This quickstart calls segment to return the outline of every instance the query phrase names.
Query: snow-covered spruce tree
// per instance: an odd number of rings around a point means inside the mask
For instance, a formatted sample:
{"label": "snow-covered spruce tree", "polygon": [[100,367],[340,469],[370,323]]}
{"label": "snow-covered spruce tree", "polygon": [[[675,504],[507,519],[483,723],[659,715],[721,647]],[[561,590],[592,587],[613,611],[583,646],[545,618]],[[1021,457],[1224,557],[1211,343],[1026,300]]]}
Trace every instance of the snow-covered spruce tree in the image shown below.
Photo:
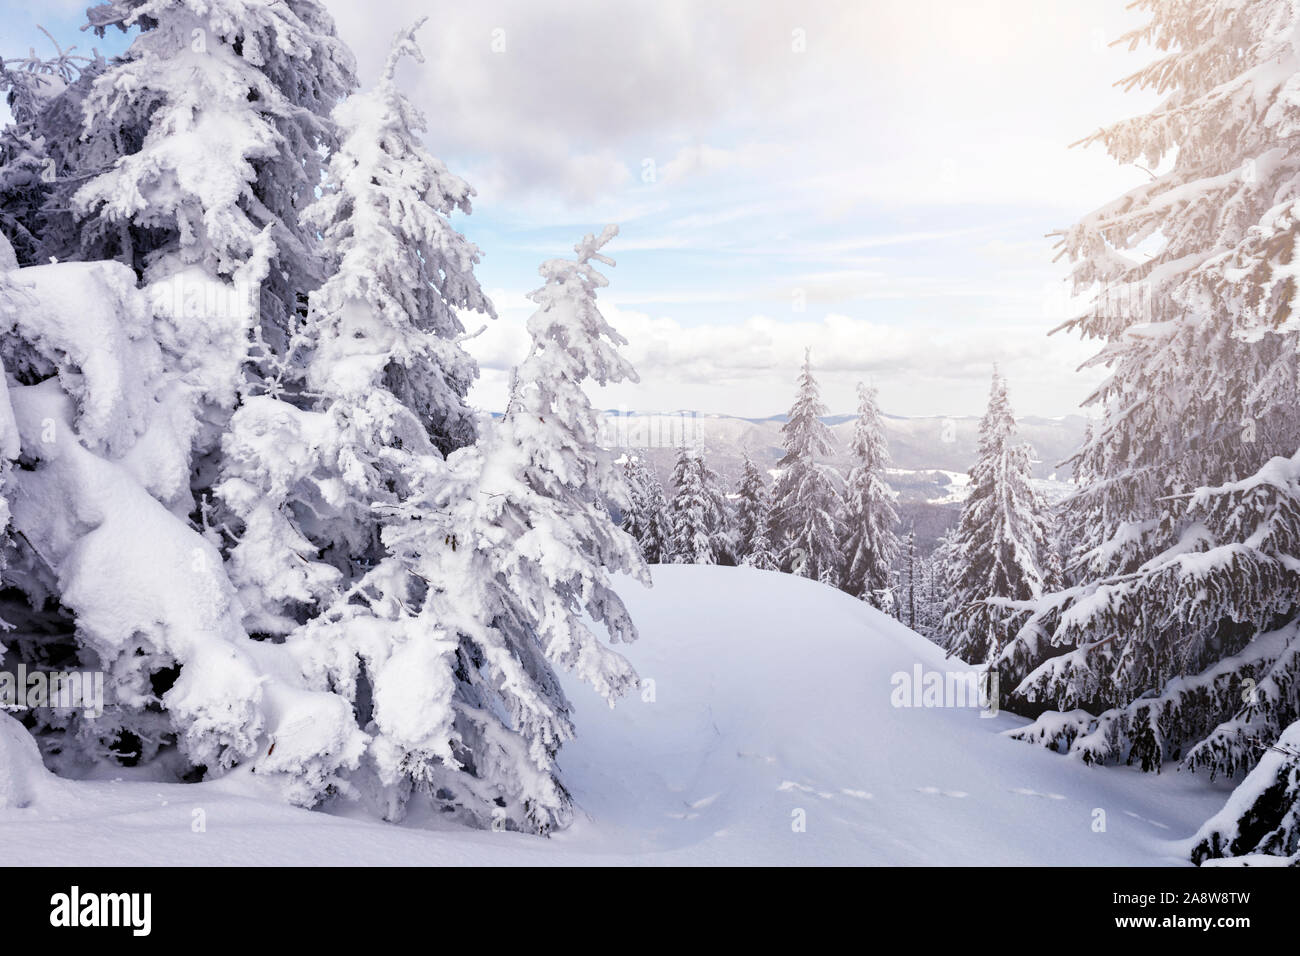
{"label": "snow-covered spruce tree", "polygon": [[671,559],[672,531],[667,504],[662,487],[652,468],[644,460],[629,455],[624,467],[629,503],[623,517],[622,528],[636,540],[647,563],[654,564],[667,562]]}
{"label": "snow-covered spruce tree", "polygon": [[946,531],[929,555],[919,556],[920,574],[918,584],[918,626],[914,629],[930,639],[942,644],[941,626],[943,613],[943,603],[947,588],[944,577],[947,561],[946,556],[955,528]]}
{"label": "snow-covered spruce tree", "polygon": [[915,531],[914,527],[909,530],[906,546],[904,553],[902,575],[904,581],[905,619],[909,628],[916,630],[918,626],[918,604],[920,597],[918,583],[918,575],[921,570],[916,551],[915,538]]}
{"label": "snow-covered spruce tree", "polygon": [[350,85],[351,62],[322,9],[312,2],[154,2],[97,6],[94,22],[141,29],[129,51],[93,76],[80,101],[58,96],[50,109],[82,108],[84,143],[113,143],[118,155],[80,180],[67,214],[81,239],[70,247],[74,256],[120,260],[39,265],[19,270],[12,279],[22,304],[0,329],[0,354],[24,464],[11,475],[15,548],[6,575],[33,625],[12,643],[9,652],[30,666],[59,660],[105,672],[110,708],[97,720],[77,712],[28,714],[53,762],[164,761],[176,774],[219,773],[237,763],[251,763],[298,802],[309,803],[337,781],[336,771],[359,760],[361,743],[345,699],[305,688],[282,646],[249,640],[214,531],[206,533],[194,494],[212,481],[215,453],[232,409],[260,373],[247,359],[267,328],[287,329],[317,269],[295,209],[316,187],[318,150],[331,140],[324,109]]}
{"label": "snow-covered spruce tree", "polygon": [[424,149],[418,137],[426,122],[397,87],[395,73],[402,56],[423,59],[413,36],[420,23],[398,34],[376,89],[350,97],[333,111],[341,142],[330,160],[321,196],[301,217],[322,235],[321,252],[334,271],[310,297],[309,315],[285,363],[303,386],[245,397],[224,438],[218,512],[238,541],[230,550],[230,572],[248,612],[247,626],[260,633],[285,634],[363,574],[381,555],[379,514],[412,492],[413,458],[449,452],[472,442],[477,428],[464,396],[478,369],[459,343],[464,330],[456,309],[495,314],[472,271],[480,252],[447,221],[455,208],[469,214],[473,190]]}
{"label": "snow-covered spruce tree", "polygon": [[699,564],[717,564],[723,544],[721,536],[726,533],[728,517],[725,511],[725,501],[718,491],[717,476],[708,467],[699,451],[681,447],[673,474],[674,494],[670,504],[670,517],[672,528],[672,563]]}
{"label": "snow-covered spruce tree", "polygon": [[55,766],[76,773],[108,760],[132,765],[156,760],[179,775],[201,768],[215,775],[237,763],[254,762],[278,747],[267,771],[285,771],[286,796],[305,802],[334,782],[336,769],[360,757],[347,702],[333,695],[312,693],[288,673],[283,648],[251,641],[241,626],[239,601],[224,572],[220,551],[168,502],[185,501],[190,476],[185,407],[167,404],[177,384],[156,339],[148,299],[136,289],[135,275],[119,262],[48,264],[16,270],[11,280],[20,307],[5,313],[0,331],[0,356],[19,444],[16,467],[7,475],[15,544],[5,569],[6,601],[23,616],[21,631],[5,641],[12,664],[102,670],[109,705],[99,718],[76,711],[29,711],[24,717]]}
{"label": "snow-covered spruce tree", "polygon": [[646,464],[643,477],[643,501],[647,520],[643,523],[648,532],[641,542],[648,561],[655,563],[668,563],[671,559],[671,554],[673,530],[668,501],[658,475],[653,468]]}
{"label": "snow-covered spruce tree", "polygon": [[56,227],[67,218],[64,209],[73,190],[85,180],[66,176],[70,164],[84,169],[90,156],[97,157],[97,169],[116,156],[116,151],[100,149],[102,143],[81,139],[84,100],[95,77],[108,65],[98,53],[89,57],[77,54],[74,47],[64,51],[47,32],[55,54],[47,59],[32,55],[0,61],[0,86],[10,110],[11,121],[0,133],[0,230],[11,242],[20,266],[44,261],[67,245],[52,242],[53,235],[67,232]]}
{"label": "snow-covered spruce tree", "polygon": [[1236,775],[1259,765],[1201,836],[1196,858],[1258,852],[1293,857],[1300,852],[1294,759],[1285,756],[1300,710],[1297,616],[1300,532],[1295,453],[1299,445],[1294,257],[1300,222],[1300,48],[1300,11],[1288,0],[1207,1],[1142,0],[1151,21],[1124,41],[1153,43],[1162,55],[1124,82],[1161,93],[1159,107],[1094,134],[1118,161],[1156,169],[1150,181],[1086,217],[1063,235],[1078,289],[1100,286],[1093,306],[1066,326],[1105,343],[1093,363],[1110,366],[1110,374],[1090,400],[1104,413],[1074,462],[1088,484],[1066,503],[1082,555],[1066,573],[1074,585],[1042,602],[998,663],[1019,680],[1014,700],[1071,712],[1045,714],[1019,735],[1094,761],[1121,761],[1156,770],[1171,759],[1212,774]]}
{"label": "snow-covered spruce tree", "polygon": [[1044,517],[1045,537],[1044,545],[1040,558],[1040,565],[1042,576],[1042,589],[1044,593],[1052,593],[1064,589],[1066,581],[1062,539],[1062,515],[1059,507],[1048,507]]}
{"label": "snow-covered spruce tree", "polygon": [[[9,528],[11,513],[8,498],[10,492],[9,474],[14,462],[20,457],[21,445],[17,425],[9,399],[4,361],[4,350],[0,347],[0,385],[5,385],[0,390],[0,591],[6,586],[4,573],[7,565],[6,553],[9,549]],[[17,256],[7,238],[0,232],[0,328],[10,328],[14,320],[14,314],[21,304],[16,298],[11,276],[18,266]],[[0,631],[10,628],[0,611]],[[4,645],[0,644],[0,658]]]}
{"label": "snow-covered spruce tree", "polygon": [[327,254],[339,263],[336,272],[312,298],[313,312],[324,328],[314,335],[306,386],[314,392],[336,391],[353,396],[378,381],[424,423],[435,446],[445,454],[476,439],[475,418],[464,399],[479,370],[458,341],[465,331],[457,310],[477,311],[495,318],[495,312],[473,272],[480,250],[452,227],[447,218],[456,210],[470,215],[474,190],[423,147],[419,136],[429,128],[425,118],[398,89],[395,79],[396,66],[403,55],[425,61],[413,37],[424,19],[398,35],[377,88],[366,95],[354,95],[333,111],[342,141],[330,161],[325,194],[304,213],[304,221],[321,231]]}
{"label": "snow-covered spruce tree", "polygon": [[893,493],[885,479],[888,462],[888,451],[876,399],[876,389],[858,383],[859,408],[850,449],[855,463],[849,474],[844,494],[842,533],[844,537],[841,589],[879,608],[882,593],[889,588],[892,568],[899,553],[899,544],[895,531],[898,521],[893,502]]}
{"label": "snow-covered spruce tree", "polygon": [[[81,141],[101,147],[89,155],[58,156],[58,175],[80,184],[67,201],[74,221],[65,256],[118,260],[136,270],[151,297],[166,364],[176,380],[168,402],[191,408],[185,441],[194,449],[192,493],[205,511],[215,483],[248,468],[273,469],[287,457],[268,439],[255,451],[241,435],[255,408],[243,412],[230,436],[232,411],[255,395],[287,396],[303,408],[301,345],[306,298],[325,276],[328,260],[318,247],[316,228],[301,217],[322,182],[324,152],[336,144],[329,112],[355,85],[353,61],[317,0],[114,0],[91,9],[90,20],[100,35],[110,27],[141,30],[127,52],[96,75],[84,100]],[[281,536],[263,569],[269,579],[276,561],[306,564],[310,543]],[[313,579],[316,591],[335,573],[324,567],[289,576]],[[226,462],[228,451],[236,457],[261,454],[261,462]],[[251,619],[263,616],[259,602],[253,602]],[[315,593],[299,581],[297,597]],[[104,143],[114,146],[119,155],[105,155]],[[245,581],[238,581],[242,596],[250,595]],[[239,577],[242,558],[231,569]]]}
{"label": "snow-covered spruce tree", "polygon": [[1258,762],[1232,794],[1223,809],[1204,824],[1196,836],[1192,859],[1199,864],[1210,858],[1263,855],[1290,859],[1293,865],[1300,860],[1294,835],[1300,826],[1300,721],[1295,721],[1286,727],[1275,741],[1263,747]]}
{"label": "snow-covered spruce tree", "polygon": [[399,503],[382,535],[389,554],[327,611],[289,636],[288,643],[319,688],[331,687],[353,700],[369,739],[367,762],[354,778],[393,817],[400,816],[414,789],[423,790],[442,810],[479,823],[546,832],[569,821],[570,798],[555,773],[557,748],[573,734],[570,707],[552,668],[572,669],[611,702],[637,682],[628,662],[598,641],[589,622],[604,626],[613,642],[635,640],[635,629],[609,578],[619,571],[650,582],[635,541],[612,523],[604,502],[627,506],[624,484],[611,455],[598,447],[599,421],[582,387],[636,378],[617,348],[624,342],[596,308],[596,290],[607,283],[591,262],[614,263],[598,251],[618,232],[613,225],[576,245],[577,260],[549,260],[539,268],[546,284],[530,296],[540,306],[527,323],[533,347],[515,373],[508,408],[500,422],[486,427],[480,441],[441,458],[430,454],[419,459],[425,474],[415,494]]}
{"label": "snow-covered spruce tree", "polygon": [[736,548],[738,563],[764,570],[777,570],[777,563],[769,535],[769,526],[771,518],[771,494],[766,477],[746,453],[741,480],[737,488],[736,529]]}
{"label": "snow-covered spruce tree", "polygon": [[772,544],[769,531],[770,523],[766,522],[756,530],[749,553],[743,556],[741,564],[761,570],[778,571],[779,567],[776,551]]}
{"label": "snow-covered spruce tree", "polygon": [[113,144],[117,158],[81,177],[67,214],[79,239],[69,247],[75,257],[112,256],[121,260],[21,268],[13,282],[23,305],[0,332],[0,343],[23,459],[13,518],[17,544],[5,579],[26,596],[24,613],[37,623],[9,646],[20,662],[36,665],[59,659],[106,672],[111,705],[99,720],[77,714],[29,714],[53,762],[164,760],[177,774],[214,773],[246,762],[290,799],[309,805],[338,781],[337,772],[358,762],[365,742],[343,697],[304,686],[284,645],[250,642],[214,529],[194,497],[214,480],[231,408],[269,390],[292,369],[286,350],[275,350],[295,326],[300,305],[322,270],[297,208],[316,191],[320,150],[333,140],[326,111],[351,84],[351,60],[321,7],[307,0],[284,3],[116,3],[95,8],[92,21],[142,29],[129,51],[95,75],[80,101],[57,95],[50,110],[85,106],[84,143]]}
{"label": "snow-covered spruce tree", "polygon": [[726,491],[720,475],[706,464],[701,456],[701,475],[704,492],[712,522],[711,545],[714,557],[714,563],[727,566],[734,566],[738,564],[734,508]]}
{"label": "snow-covered spruce tree", "polygon": [[[324,277],[311,230],[299,217],[322,180],[323,152],[335,143],[328,112],[356,85],[353,58],[337,35],[331,17],[317,0],[111,0],[88,11],[98,34],[113,26],[141,31],[126,54],[97,75],[84,105],[84,139],[117,141],[122,154],[73,195],[83,257],[119,259],[152,284],[188,274],[231,281],[248,263],[261,260],[255,333],[262,351],[281,356],[300,320],[305,295]],[[201,324],[183,331],[202,334]]]}
{"label": "snow-covered spruce tree", "polygon": [[820,419],[827,411],[820,399],[818,386],[812,374],[811,358],[808,350],[799,380],[796,399],[782,428],[786,453],[777,466],[782,469],[774,491],[771,528],[781,570],[812,578],[833,586],[840,585],[841,500],[839,490],[840,478],[833,468],[819,459],[832,453],[832,441],[829,427]]}
{"label": "snow-covered spruce tree", "polygon": [[[114,0],[88,11],[99,34],[111,26],[142,31],[129,50],[97,77],[84,105],[83,139],[115,144],[119,155],[97,157],[97,169],[70,169],[92,177],[73,197],[82,257],[121,259],[154,281],[198,262],[211,274],[229,278],[236,267],[256,256],[256,238],[264,229],[274,234],[267,253],[279,268],[271,270],[264,291],[278,301],[261,303],[268,320],[276,319],[284,336],[301,308],[304,279],[319,278],[316,259],[297,215],[320,181],[322,147],[332,144],[327,112],[354,84],[351,57],[335,35],[332,22],[314,0],[281,3],[183,0]],[[202,175],[216,161],[229,164],[230,177]]]}
{"label": "snow-covered spruce tree", "polygon": [[970,487],[949,553],[949,583],[943,624],[950,654],[975,664],[992,661],[1011,638],[1024,614],[1007,606],[1007,602],[1033,600],[1041,595],[1042,581],[1040,562],[1046,539],[1043,518],[1045,507],[1031,484],[1031,454],[1028,446],[1015,443],[1015,422],[1008,399],[1005,380],[995,369],[987,412],[981,422],[977,461],[969,473]]}

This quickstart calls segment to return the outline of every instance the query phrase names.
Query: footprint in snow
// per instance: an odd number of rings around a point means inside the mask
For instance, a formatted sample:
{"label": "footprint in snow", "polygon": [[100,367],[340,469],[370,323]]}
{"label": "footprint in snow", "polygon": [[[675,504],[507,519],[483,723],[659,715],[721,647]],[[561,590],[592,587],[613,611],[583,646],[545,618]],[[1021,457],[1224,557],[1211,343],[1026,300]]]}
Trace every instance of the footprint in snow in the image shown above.
{"label": "footprint in snow", "polygon": [[834,794],[816,790],[814,787],[792,781],[787,780],[782,782],[778,789],[779,792],[786,792],[796,790],[806,793],[812,793],[824,799],[832,799]]}
{"label": "footprint in snow", "polygon": [[1055,800],[1062,800],[1066,799],[1064,795],[1055,793],[1045,793],[1026,788],[1011,788],[1011,792],[1024,796],[1043,797]]}
{"label": "footprint in snow", "polygon": [[917,792],[933,795],[941,795],[952,798],[963,798],[968,796],[968,793],[963,791],[950,791],[944,790],[934,787],[921,787],[916,788]]}
{"label": "footprint in snow", "polygon": [[1149,818],[1145,818],[1136,813],[1127,810],[1123,813],[1133,818],[1161,829],[1169,829],[1168,825]]}

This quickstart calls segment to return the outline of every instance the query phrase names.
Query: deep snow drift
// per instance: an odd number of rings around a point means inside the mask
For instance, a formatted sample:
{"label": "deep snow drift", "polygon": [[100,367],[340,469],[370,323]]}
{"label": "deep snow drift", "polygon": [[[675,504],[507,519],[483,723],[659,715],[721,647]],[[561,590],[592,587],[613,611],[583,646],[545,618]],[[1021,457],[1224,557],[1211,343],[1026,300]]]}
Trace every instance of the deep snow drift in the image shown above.
{"label": "deep snow drift", "polygon": [[13,785],[0,794],[0,855],[12,865],[77,864],[891,864],[1186,864],[1189,837],[1223,802],[1227,791],[1184,773],[1145,775],[1126,769],[1097,769],[999,735],[1025,722],[1009,715],[981,718],[979,708],[899,708],[892,705],[894,674],[963,669],[919,635],[847,595],[805,579],[744,568],[656,566],[653,591],[625,581],[620,589],[641,630],[641,640],[625,651],[646,683],[611,712],[591,689],[569,680],[566,688],[575,706],[578,737],[561,752],[562,773],[580,808],[574,827],[549,839],[514,833],[464,830],[415,814],[402,827],[369,822],[343,801],[326,813],[293,809],[263,795],[256,778],[239,771],[222,780],[189,786],[136,780],[64,781],[34,768],[12,775],[10,764],[35,761],[10,719],[0,717],[0,760]]}

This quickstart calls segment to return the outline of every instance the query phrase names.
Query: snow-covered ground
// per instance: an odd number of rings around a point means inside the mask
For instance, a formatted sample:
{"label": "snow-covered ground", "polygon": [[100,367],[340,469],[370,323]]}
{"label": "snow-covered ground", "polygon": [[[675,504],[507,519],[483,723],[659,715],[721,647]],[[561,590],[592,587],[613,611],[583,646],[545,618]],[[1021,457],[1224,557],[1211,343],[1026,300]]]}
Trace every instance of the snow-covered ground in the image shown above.
{"label": "snow-covered ground", "polygon": [[[0,855],[9,865],[88,864],[438,864],[1133,864],[1185,864],[1188,836],[1222,804],[1226,791],[1184,774],[1143,775],[1128,769],[1096,769],[999,735],[1024,722],[1008,715],[983,718],[977,708],[901,708],[893,706],[895,674],[961,669],[923,638],[845,594],[801,578],[741,568],[658,566],[651,591],[629,583],[621,589],[643,635],[627,652],[647,684],[611,712],[587,687],[569,682],[580,736],[562,751],[563,774],[581,809],[572,828],[549,839],[504,832],[469,831],[415,816],[399,827],[373,822],[342,805],[327,813],[299,810],[259,797],[255,779],[240,774],[201,785],[59,780],[36,769],[0,808]],[[0,761],[22,761],[19,750],[0,724]]]}

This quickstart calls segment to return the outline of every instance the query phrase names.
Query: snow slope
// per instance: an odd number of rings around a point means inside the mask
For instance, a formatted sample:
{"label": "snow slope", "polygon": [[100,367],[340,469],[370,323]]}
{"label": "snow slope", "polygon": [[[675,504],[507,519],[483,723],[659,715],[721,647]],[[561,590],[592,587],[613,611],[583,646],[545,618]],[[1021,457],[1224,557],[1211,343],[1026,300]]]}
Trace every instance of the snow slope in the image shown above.
{"label": "snow slope", "polygon": [[[983,719],[975,708],[897,708],[891,704],[895,672],[959,670],[929,642],[843,593],[800,578],[742,568],[660,566],[651,592],[628,582],[622,590],[643,636],[627,653],[647,684],[611,712],[587,687],[569,683],[580,736],[562,751],[563,772],[581,810],[573,827],[548,840],[514,833],[468,831],[415,815],[401,827],[370,822],[345,803],[323,813],[297,810],[260,795],[256,778],[239,773],[203,785],[59,780],[33,766],[0,809],[0,855],[12,864],[791,864],[1178,864],[1186,862],[1187,839],[1223,802],[1226,791],[1184,774],[1145,775],[1126,769],[1094,769],[998,734],[1025,721],[1006,715]],[[0,715],[0,762],[34,761],[34,755],[11,739],[14,723]],[[1105,812],[1105,832],[1094,832],[1097,810]],[[796,811],[803,811],[807,830],[795,832]]]}

